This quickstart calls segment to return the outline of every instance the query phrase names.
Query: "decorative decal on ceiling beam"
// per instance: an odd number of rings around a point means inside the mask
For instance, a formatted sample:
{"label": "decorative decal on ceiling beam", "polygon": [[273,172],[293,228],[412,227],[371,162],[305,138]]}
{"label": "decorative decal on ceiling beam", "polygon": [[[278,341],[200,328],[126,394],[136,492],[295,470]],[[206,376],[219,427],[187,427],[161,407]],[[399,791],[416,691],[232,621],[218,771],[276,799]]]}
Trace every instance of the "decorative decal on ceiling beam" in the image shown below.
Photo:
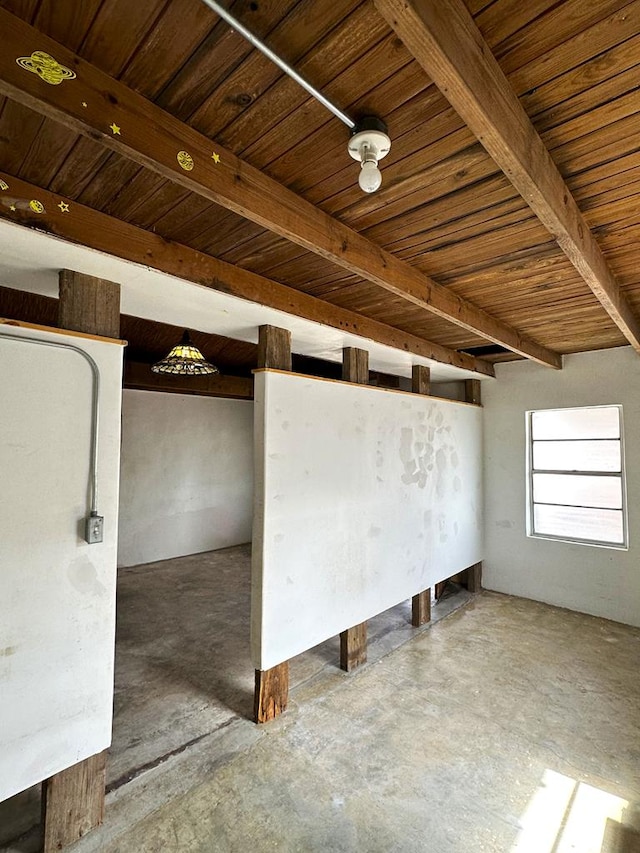
{"label": "decorative decal on ceiling beam", "polygon": [[65,80],[71,80],[76,78],[76,74],[69,68],[59,63],[50,55],[43,51],[35,51],[29,56],[24,56],[16,58],[16,63],[23,69],[38,75],[43,81],[51,85],[58,85]]}

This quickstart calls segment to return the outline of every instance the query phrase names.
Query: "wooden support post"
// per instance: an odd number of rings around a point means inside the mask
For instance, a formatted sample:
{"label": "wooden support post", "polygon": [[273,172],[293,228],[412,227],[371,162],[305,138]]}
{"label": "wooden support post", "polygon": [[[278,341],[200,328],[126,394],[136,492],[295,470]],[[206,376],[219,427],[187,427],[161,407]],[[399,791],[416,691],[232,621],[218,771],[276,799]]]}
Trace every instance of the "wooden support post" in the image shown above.
{"label": "wooden support post", "polygon": [[431,617],[431,588],[426,589],[412,597],[412,626],[418,627],[430,621]]}
{"label": "wooden support post", "polygon": [[288,371],[292,370],[291,334],[288,330],[268,325],[259,326],[258,357],[258,367]]}
{"label": "wooden support post", "polygon": [[[289,681],[289,663],[286,661],[268,670],[255,670],[254,711],[254,722],[265,723],[279,716],[287,708]],[[288,330],[268,325],[259,326],[258,357],[258,367],[288,371],[292,370],[291,334]]]}
{"label": "wooden support post", "polygon": [[289,678],[289,662],[285,662],[267,670],[255,670],[254,713],[254,719],[256,723],[264,723],[274,719],[286,710],[288,700]]}
{"label": "wooden support post", "polygon": [[[349,672],[365,663],[367,659],[367,623],[363,622],[340,633],[340,666],[342,670]],[[357,348],[345,347],[343,351],[342,380],[358,384],[368,384],[369,378],[368,352]]]}
{"label": "wooden support post", "polygon": [[[42,791],[42,814],[44,845],[44,853],[51,853],[73,843],[103,821],[104,812],[106,751],[90,757],[66,769],[44,781]],[[69,270],[61,270],[59,277],[58,323],[60,328],[114,338],[120,338],[120,285]]]}
{"label": "wooden support post", "polygon": [[349,347],[344,347],[343,353],[342,380],[359,384],[368,384],[369,380],[368,357],[368,352],[357,348]]}
{"label": "wooden support post", "polygon": [[120,285],[112,282],[68,270],[62,270],[59,274],[58,326],[64,329],[115,338],[120,336]]}
{"label": "wooden support post", "polygon": [[467,379],[465,382],[465,402],[477,405],[481,405],[481,383],[479,380],[471,379]]}
{"label": "wooden support post", "polygon": [[[412,626],[417,627],[430,621],[431,617],[431,587],[417,594],[412,597]],[[413,365],[412,370],[412,392],[417,394],[430,395],[430,371],[429,367],[418,365]]]}
{"label": "wooden support post", "polygon": [[[465,570],[462,574],[462,582],[469,592],[478,593],[481,591],[482,572],[482,561]],[[481,398],[481,381],[472,379],[470,380],[465,380],[465,401],[480,406],[482,405]]]}
{"label": "wooden support post", "polygon": [[482,575],[482,561],[465,570],[464,574],[465,578],[465,584],[469,592],[478,593],[481,591]]}
{"label": "wooden support post", "polygon": [[52,853],[60,850],[76,841],[91,830],[102,823],[104,816],[106,761],[106,750],[74,765],[43,782],[42,793],[42,816],[44,840],[43,845],[44,853]]}
{"label": "wooden support post", "polygon": [[367,623],[366,621],[340,633],[340,666],[342,670],[349,672],[359,667],[367,661]]}
{"label": "wooden support post", "polygon": [[430,370],[428,367],[420,365],[413,365],[412,370],[412,392],[417,394],[430,395]]}

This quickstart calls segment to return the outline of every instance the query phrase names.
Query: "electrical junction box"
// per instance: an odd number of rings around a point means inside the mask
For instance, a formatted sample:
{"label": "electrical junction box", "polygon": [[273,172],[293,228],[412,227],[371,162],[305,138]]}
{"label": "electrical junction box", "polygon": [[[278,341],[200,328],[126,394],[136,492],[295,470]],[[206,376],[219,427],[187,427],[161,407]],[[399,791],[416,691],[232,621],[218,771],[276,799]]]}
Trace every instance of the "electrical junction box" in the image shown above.
{"label": "electrical junction box", "polygon": [[102,543],[103,539],[104,518],[102,516],[94,515],[90,515],[85,522],[85,539],[88,544]]}

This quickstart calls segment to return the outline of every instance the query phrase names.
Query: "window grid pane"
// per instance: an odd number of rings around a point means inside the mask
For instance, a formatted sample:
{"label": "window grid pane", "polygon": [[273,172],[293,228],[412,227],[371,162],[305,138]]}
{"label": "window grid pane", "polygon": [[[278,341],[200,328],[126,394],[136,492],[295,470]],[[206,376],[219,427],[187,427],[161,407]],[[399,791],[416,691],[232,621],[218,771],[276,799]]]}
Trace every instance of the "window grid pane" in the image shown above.
{"label": "window grid pane", "polygon": [[620,406],[601,407],[531,412],[529,416],[529,457],[531,534],[594,544],[626,546],[625,508]]}

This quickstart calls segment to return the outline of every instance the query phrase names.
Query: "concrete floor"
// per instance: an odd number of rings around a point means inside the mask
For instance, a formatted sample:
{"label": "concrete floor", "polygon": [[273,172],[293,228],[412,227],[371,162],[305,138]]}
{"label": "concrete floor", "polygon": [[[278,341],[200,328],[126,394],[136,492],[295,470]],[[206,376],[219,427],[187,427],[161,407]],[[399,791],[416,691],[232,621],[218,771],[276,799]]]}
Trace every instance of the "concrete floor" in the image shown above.
{"label": "concrete floor", "polygon": [[[74,853],[181,851],[354,851],[419,853],[638,853],[640,849],[640,630],[531,602],[489,593],[472,598],[462,591],[433,608],[440,621],[417,631],[408,624],[409,608],[405,604],[370,622],[370,663],[350,676],[337,670],[338,642],[325,644],[293,661],[291,703],[286,716],[260,728],[248,721],[252,699],[252,673],[248,660],[248,549],[239,548],[124,571],[120,579],[115,719],[105,825],[73,846]],[[33,834],[0,849],[21,852],[34,849]]]}

